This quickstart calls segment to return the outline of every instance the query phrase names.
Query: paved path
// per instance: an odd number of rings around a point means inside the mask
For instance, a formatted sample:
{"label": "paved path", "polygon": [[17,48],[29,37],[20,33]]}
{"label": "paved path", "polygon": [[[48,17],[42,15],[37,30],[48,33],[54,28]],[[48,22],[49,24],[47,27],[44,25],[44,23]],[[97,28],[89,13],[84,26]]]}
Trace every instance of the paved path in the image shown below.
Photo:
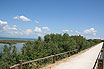
{"label": "paved path", "polygon": [[54,69],[92,69],[93,66],[95,62],[99,52],[100,51],[103,44],[104,43],[101,43],[99,44],[94,47],[93,47],[87,51],[79,55],[64,63],[60,63],[60,64],[54,67]]}

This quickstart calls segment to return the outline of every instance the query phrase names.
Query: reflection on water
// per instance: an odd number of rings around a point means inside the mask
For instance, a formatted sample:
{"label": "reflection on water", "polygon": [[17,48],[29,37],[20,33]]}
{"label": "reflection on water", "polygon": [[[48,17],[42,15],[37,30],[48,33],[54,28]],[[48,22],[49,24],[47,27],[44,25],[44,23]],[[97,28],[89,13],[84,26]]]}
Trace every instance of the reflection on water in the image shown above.
{"label": "reflection on water", "polygon": [[[21,51],[21,47],[22,48],[24,43],[19,43],[15,44],[12,44],[13,47],[15,45],[17,49],[17,52],[20,52]],[[2,51],[4,46],[5,45],[9,46],[9,44],[0,43],[0,51]]]}

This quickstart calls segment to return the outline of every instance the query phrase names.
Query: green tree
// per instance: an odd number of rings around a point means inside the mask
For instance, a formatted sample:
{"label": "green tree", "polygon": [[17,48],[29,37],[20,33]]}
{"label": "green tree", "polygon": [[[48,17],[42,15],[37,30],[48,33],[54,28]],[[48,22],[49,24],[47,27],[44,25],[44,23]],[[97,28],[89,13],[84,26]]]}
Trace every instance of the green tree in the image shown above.
{"label": "green tree", "polygon": [[18,56],[17,55],[17,50],[16,46],[13,46],[13,52],[12,52],[14,57]]}
{"label": "green tree", "polygon": [[39,35],[38,37],[38,41],[42,41],[41,37]]}

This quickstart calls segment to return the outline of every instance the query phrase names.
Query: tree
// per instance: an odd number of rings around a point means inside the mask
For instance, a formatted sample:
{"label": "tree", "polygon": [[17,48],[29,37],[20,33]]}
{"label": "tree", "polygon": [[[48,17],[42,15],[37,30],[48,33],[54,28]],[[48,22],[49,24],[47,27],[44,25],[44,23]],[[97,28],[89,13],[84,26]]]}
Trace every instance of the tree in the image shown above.
{"label": "tree", "polygon": [[63,41],[69,40],[69,35],[66,33],[64,33],[63,36]]}
{"label": "tree", "polygon": [[49,42],[51,39],[50,35],[48,34],[44,36],[44,40],[45,42]]}
{"label": "tree", "polygon": [[42,41],[41,37],[39,35],[38,37],[38,41]]}
{"label": "tree", "polygon": [[3,52],[7,57],[8,55],[9,51],[10,52],[8,47],[6,46],[8,45],[4,45]]}
{"label": "tree", "polygon": [[18,56],[17,55],[17,50],[16,46],[13,46],[13,52],[12,52],[14,57]]}

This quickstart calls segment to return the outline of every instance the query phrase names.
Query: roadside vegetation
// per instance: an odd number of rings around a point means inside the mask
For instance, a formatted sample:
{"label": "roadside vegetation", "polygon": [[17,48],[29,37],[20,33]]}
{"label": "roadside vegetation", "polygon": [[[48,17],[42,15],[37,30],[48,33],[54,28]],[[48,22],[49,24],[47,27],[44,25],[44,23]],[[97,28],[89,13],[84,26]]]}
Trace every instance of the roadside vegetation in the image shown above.
{"label": "roadside vegetation", "polygon": [[[41,39],[41,37],[38,37],[38,40],[32,41],[33,42],[29,41],[26,43],[24,45],[21,50],[21,52],[17,53],[17,51],[16,46],[11,46],[11,44],[8,48],[5,44],[3,51],[1,52],[0,53],[0,68],[2,69],[6,69],[11,66],[15,64],[18,64],[20,59],[21,60],[23,61],[23,62],[36,59],[44,57],[51,55],[55,54],[53,53],[59,54],[57,53],[62,53],[68,51],[70,50],[68,49],[73,50],[78,49],[78,51],[79,51],[89,48],[94,45],[101,42],[101,40],[95,39],[94,40],[90,39],[88,40],[82,36],[81,35],[77,36],[70,36],[66,33],[62,34],[64,35],[60,34],[48,34],[44,36],[44,40]],[[53,59],[51,58],[49,59],[47,59],[43,61],[35,62],[31,64],[24,66],[24,69],[29,69],[33,68],[36,69],[34,68],[38,69],[38,68],[43,66],[47,64],[47,63],[44,62],[49,62]],[[68,54],[64,55],[60,57],[57,57],[56,60],[59,60],[68,56]],[[70,54],[74,54],[76,53],[72,53]]]}

